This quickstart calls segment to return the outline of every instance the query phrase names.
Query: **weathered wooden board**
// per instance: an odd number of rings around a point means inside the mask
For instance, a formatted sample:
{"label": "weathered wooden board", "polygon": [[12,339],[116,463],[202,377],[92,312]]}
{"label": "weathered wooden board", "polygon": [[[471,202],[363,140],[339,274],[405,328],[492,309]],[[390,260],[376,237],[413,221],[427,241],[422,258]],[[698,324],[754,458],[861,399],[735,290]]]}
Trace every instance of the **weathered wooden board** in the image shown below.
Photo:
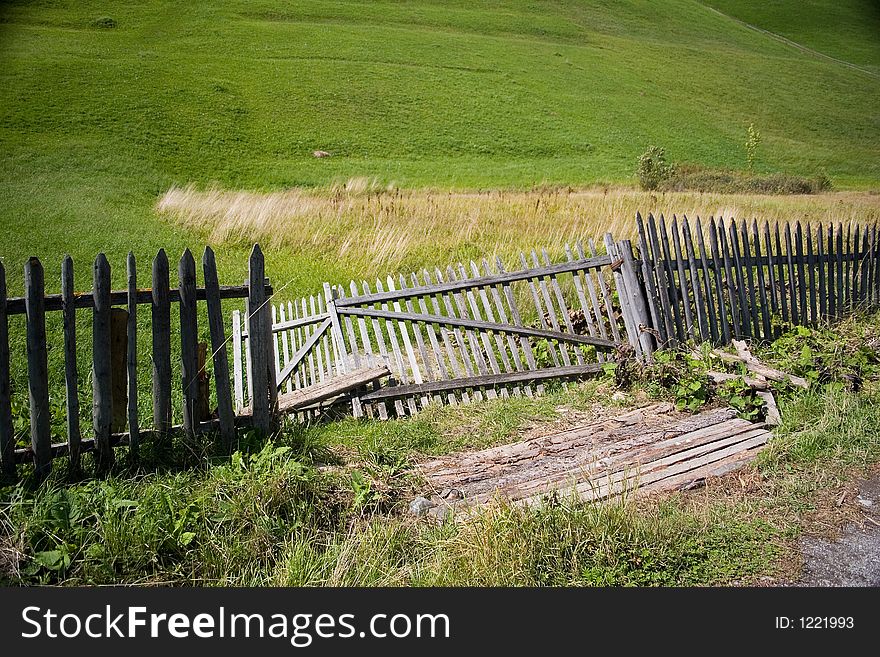
{"label": "weathered wooden board", "polygon": [[663,403],[631,411],[615,417],[538,438],[470,453],[450,455],[421,464],[417,469],[425,479],[428,497],[437,505],[431,512],[440,517],[450,511],[460,514],[499,498],[518,504],[535,504],[548,494],[572,494],[582,499],[600,499],[634,489],[657,490],[679,485],[746,461],[738,456],[743,452],[751,456],[769,440],[770,434],[763,426],[736,418],[733,409],[720,408],[693,415],[676,412],[672,405]]}

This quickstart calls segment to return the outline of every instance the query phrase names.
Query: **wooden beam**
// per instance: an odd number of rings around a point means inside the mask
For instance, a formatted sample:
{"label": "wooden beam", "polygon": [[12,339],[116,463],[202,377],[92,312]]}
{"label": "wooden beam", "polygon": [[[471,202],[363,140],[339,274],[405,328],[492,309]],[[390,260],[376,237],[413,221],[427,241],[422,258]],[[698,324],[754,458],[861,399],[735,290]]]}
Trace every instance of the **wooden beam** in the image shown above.
{"label": "wooden beam", "polygon": [[486,330],[530,336],[565,342],[585,344],[607,349],[612,351],[616,346],[614,342],[594,337],[544,329],[536,329],[528,327],[467,319],[440,315],[377,310],[365,308],[338,307],[339,314],[381,318],[405,321],[432,323],[449,326],[457,326],[482,330]]}
{"label": "wooden beam", "polygon": [[430,295],[517,281],[602,267],[611,263],[611,258],[606,255],[592,258],[527,269],[522,271],[510,272],[473,279],[466,279],[434,284],[418,288],[375,293],[368,295],[337,300],[336,306],[341,313],[343,307],[387,301],[398,300],[410,297]]}
{"label": "wooden beam", "polygon": [[[278,395],[278,407],[280,412],[288,413],[319,402],[333,398],[377,380],[390,375],[390,370],[384,366],[355,369],[336,377],[331,378],[319,383],[288,393]],[[249,415],[251,409],[245,409],[244,414]]]}
{"label": "wooden beam", "polygon": [[360,396],[361,401],[366,402],[392,397],[409,396],[418,396],[441,391],[468,388],[475,388],[543,380],[550,379],[565,379],[576,378],[598,373],[602,371],[602,364],[594,363],[593,364],[565,366],[534,370],[513,372],[498,374],[491,374],[448,380],[435,381],[421,384],[412,384],[389,387],[366,393]]}

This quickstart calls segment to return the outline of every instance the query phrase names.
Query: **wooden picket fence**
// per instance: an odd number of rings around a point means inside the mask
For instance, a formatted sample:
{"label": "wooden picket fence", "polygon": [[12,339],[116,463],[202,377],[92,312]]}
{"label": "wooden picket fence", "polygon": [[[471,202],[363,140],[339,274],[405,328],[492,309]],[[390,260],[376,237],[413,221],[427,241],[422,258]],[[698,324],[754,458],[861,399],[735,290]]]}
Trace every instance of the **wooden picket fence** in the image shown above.
{"label": "wooden picket fence", "polygon": [[[519,266],[512,270],[497,257],[491,265],[487,260],[378,280],[373,288],[365,281],[346,286],[325,284],[321,294],[272,306],[275,371],[283,411],[295,411],[309,417],[333,404],[348,404],[354,417],[387,417],[411,415],[432,402],[455,403],[541,393],[547,380],[562,380],[592,375],[627,342],[638,357],[653,350],[651,335],[637,330],[649,320],[640,286],[638,270],[629,241],[615,242],[609,233],[604,239],[605,253],[600,254],[592,240],[588,242],[589,256],[581,242],[564,248],[564,258],[554,263],[545,250],[519,254]],[[233,312],[233,352],[236,407],[244,412],[251,394],[248,334],[242,328],[240,311]],[[349,380],[350,373],[372,373],[372,378]]]}
{"label": "wooden picket fence", "polygon": [[[319,294],[282,304],[273,298],[259,245],[251,252],[247,284],[220,287],[213,251],[206,248],[202,261],[203,287],[197,285],[195,259],[187,249],[178,263],[178,287],[170,288],[169,260],[163,250],[153,259],[151,288],[139,289],[134,255],[127,256],[127,289],[111,291],[109,262],[103,253],[94,261],[91,292],[75,293],[72,259],[62,261],[61,294],[46,295],[43,265],[33,257],[24,266],[25,296],[8,298],[5,271],[0,262],[0,452],[3,475],[15,476],[18,463],[33,460],[38,479],[48,475],[53,458],[65,457],[77,469],[83,452],[93,451],[98,473],[114,463],[113,447],[126,444],[134,457],[143,439],[164,440],[172,430],[192,435],[217,430],[225,446],[233,446],[237,427],[249,425],[267,434],[277,427],[282,412],[308,419],[340,405],[356,416],[385,418],[412,414],[429,403],[462,403],[487,398],[541,394],[545,382],[590,376],[627,348],[639,359],[650,360],[656,348],[694,340],[725,344],[735,338],[772,339],[787,325],[810,325],[837,319],[856,309],[880,306],[880,238],[877,226],[758,225],[710,218],[707,222],[637,216],[638,244],[604,235],[602,253],[592,241],[564,248],[564,258],[554,263],[545,251],[520,254],[518,267],[510,271],[499,258],[377,281],[324,286]],[[25,316],[30,446],[17,449],[11,407],[9,317]],[[67,442],[52,444],[46,313],[62,313]],[[92,311],[92,436],[83,438],[79,410],[76,317],[79,310]],[[150,305],[152,380],[152,426],[144,429],[138,413],[138,308]],[[172,427],[172,303],[178,305],[183,424]],[[233,312],[231,336],[227,337],[221,300],[246,299],[246,310]],[[205,302],[211,348],[198,340],[198,302]],[[211,361],[217,406],[211,410],[207,362]],[[230,373],[227,341],[233,352]]]}
{"label": "wooden picket fence", "polygon": [[[170,288],[169,260],[162,249],[152,262],[152,288],[138,288],[135,257],[130,253],[127,259],[127,290],[112,291],[110,263],[102,252],[94,262],[91,292],[75,293],[73,260],[68,256],[62,261],[61,294],[46,295],[43,265],[37,258],[29,259],[24,268],[25,297],[7,298],[5,269],[0,263],[0,449],[3,475],[15,476],[17,463],[33,459],[38,480],[50,473],[52,459],[66,455],[73,469],[79,468],[82,452],[94,451],[97,472],[106,471],[114,461],[113,446],[127,445],[134,456],[143,438],[162,440],[174,429],[192,435],[216,429],[227,446],[233,443],[236,424],[252,423],[268,432],[271,425],[268,413],[236,419],[233,406],[221,299],[247,299],[248,307],[260,310],[248,315],[257,347],[266,351],[261,362],[269,363],[268,350],[271,346],[267,303],[272,291],[264,274],[263,256],[257,245],[251,256],[248,284],[220,287],[213,250],[206,248],[202,262],[204,287],[196,285],[196,265],[190,250],[185,251],[178,264],[179,287]],[[16,449],[11,407],[9,335],[9,316],[25,315],[31,447]],[[67,442],[55,444],[51,440],[46,312],[62,312]],[[78,383],[76,316],[78,310],[91,310],[92,328],[93,437],[82,437]],[[152,331],[152,428],[142,429],[138,411],[137,317],[139,305],[149,305]],[[183,402],[181,426],[172,426],[172,304],[179,305],[179,332]],[[215,414],[208,409],[207,345],[198,343],[197,304],[205,301],[209,326],[217,406]],[[268,381],[271,374],[265,366],[263,405],[268,410],[270,399]],[[260,406],[258,394],[253,406]]]}
{"label": "wooden picket fence", "polygon": [[709,218],[705,226],[699,217],[692,227],[687,217],[674,217],[668,229],[664,217],[649,215],[646,222],[637,215],[643,288],[651,315],[650,329],[660,344],[673,344],[687,340],[708,341],[721,345],[740,338],[768,340],[780,335],[783,324],[808,326],[840,318],[855,309],[880,306],[880,242],[877,225],[820,226],[759,223]]}

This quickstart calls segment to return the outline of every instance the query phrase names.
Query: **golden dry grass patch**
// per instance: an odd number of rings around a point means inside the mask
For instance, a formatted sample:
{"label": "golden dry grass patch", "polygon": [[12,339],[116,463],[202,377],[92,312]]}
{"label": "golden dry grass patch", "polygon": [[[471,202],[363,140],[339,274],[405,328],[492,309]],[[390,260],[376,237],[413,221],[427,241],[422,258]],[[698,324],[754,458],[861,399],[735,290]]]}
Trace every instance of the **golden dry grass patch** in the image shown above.
{"label": "golden dry grass patch", "polygon": [[357,178],[339,186],[321,189],[294,188],[271,192],[238,191],[215,188],[200,190],[193,186],[170,188],[156,203],[158,214],[187,228],[207,232],[210,241],[244,243],[255,241],[272,246],[312,252],[319,256],[344,260],[352,265],[393,268],[409,265],[418,266],[423,259],[436,260],[438,256],[470,257],[506,254],[543,245],[555,251],[579,239],[600,238],[607,231],[619,239],[636,237],[635,212],[705,218],[709,216],[775,222],[799,220],[810,223],[871,223],[880,220],[880,195],[868,192],[836,192],[813,195],[776,196],[682,192],[645,192],[629,188],[551,189],[475,192],[422,190],[405,191],[383,188],[367,179]]}

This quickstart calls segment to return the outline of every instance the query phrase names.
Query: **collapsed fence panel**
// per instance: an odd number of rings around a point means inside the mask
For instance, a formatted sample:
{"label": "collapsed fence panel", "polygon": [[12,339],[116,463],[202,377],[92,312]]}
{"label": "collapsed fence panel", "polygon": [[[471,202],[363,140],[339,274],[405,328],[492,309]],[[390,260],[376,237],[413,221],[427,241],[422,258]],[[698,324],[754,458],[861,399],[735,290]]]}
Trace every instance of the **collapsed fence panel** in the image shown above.
{"label": "collapsed fence panel", "polygon": [[[618,244],[608,236],[611,251],[599,256],[591,242],[591,256],[586,256],[582,245],[565,246],[563,262],[553,262],[545,249],[519,254],[520,268],[510,272],[501,260],[462,263],[445,268],[376,280],[375,284],[351,282],[346,286],[325,284],[323,298],[311,297],[272,306],[277,390],[287,399],[307,400],[309,388],[335,389],[326,382],[356,373],[387,367],[387,381],[374,378],[359,388],[341,390],[337,398],[325,398],[311,406],[298,402],[297,411],[304,418],[335,404],[351,405],[352,415],[383,418],[412,414],[432,403],[454,404],[503,397],[541,394],[548,379],[564,380],[596,373],[620,346],[624,337],[638,354],[652,352],[650,321],[636,261],[628,241]],[[239,333],[240,316],[233,317],[236,406],[242,409],[250,404],[244,396],[251,365],[242,356],[249,333]]]}

